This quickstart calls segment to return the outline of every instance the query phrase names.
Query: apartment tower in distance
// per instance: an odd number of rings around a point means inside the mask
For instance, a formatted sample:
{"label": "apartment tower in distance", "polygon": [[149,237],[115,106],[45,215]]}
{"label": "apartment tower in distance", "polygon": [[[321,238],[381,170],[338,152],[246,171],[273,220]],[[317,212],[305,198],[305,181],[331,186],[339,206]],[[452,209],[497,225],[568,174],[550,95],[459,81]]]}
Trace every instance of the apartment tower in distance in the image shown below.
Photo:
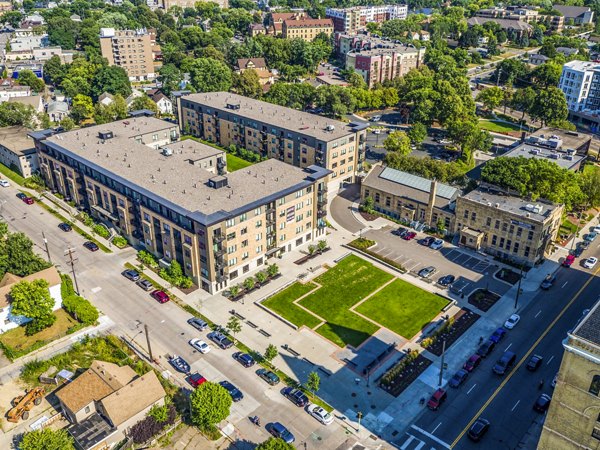
{"label": "apartment tower in distance", "polygon": [[177,125],[150,117],[115,122],[58,134],[48,130],[32,133],[39,156],[40,170],[49,188],[126,237],[131,243],[144,248],[156,256],[164,267],[175,260],[197,285],[211,293],[224,289],[242,275],[263,267],[270,259],[325,235],[327,194],[326,181],[329,170],[316,166],[298,168],[274,159],[267,160],[228,174],[225,151],[191,140],[178,141],[179,135]]}
{"label": "apartment tower in distance", "polygon": [[564,353],[548,414],[545,420],[538,448],[542,450],[575,450],[600,448],[600,302],[598,302],[579,322],[563,342]]}
{"label": "apartment tower in distance", "polygon": [[100,35],[100,44],[102,56],[108,60],[109,65],[115,65],[123,68],[127,73],[131,81],[140,81],[151,80],[155,78],[152,47],[150,34],[145,29],[135,30],[116,30],[113,28],[101,28]]}
{"label": "apartment tower in distance", "polygon": [[291,165],[304,168],[314,165],[330,170],[329,183],[334,187],[344,182],[353,182],[356,174],[361,168],[365,153],[365,145],[367,124],[353,122],[348,124],[320,116],[226,92],[214,92],[188,95],[178,98],[178,118],[182,132],[227,147],[233,144],[258,153],[264,157],[277,159]]}

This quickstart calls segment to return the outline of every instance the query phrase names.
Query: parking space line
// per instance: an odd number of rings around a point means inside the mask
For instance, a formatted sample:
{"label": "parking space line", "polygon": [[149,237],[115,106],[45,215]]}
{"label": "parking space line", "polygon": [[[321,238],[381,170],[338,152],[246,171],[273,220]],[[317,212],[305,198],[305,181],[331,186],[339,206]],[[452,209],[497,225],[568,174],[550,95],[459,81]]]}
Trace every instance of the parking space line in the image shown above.
{"label": "parking space line", "polygon": [[518,400],[515,404],[511,410],[512,411],[514,411],[516,407],[517,407],[520,402],[520,400]]}
{"label": "parking space line", "polygon": [[412,442],[412,441],[416,439],[415,436],[411,435],[412,434],[407,433],[409,437],[400,448],[400,450],[406,450],[408,447]]}
{"label": "parking space line", "polygon": [[534,317],[535,318],[537,318],[542,311],[540,309],[538,312]]}
{"label": "parking space line", "polygon": [[554,358],[554,356],[555,355],[551,356],[547,363],[548,366]]}
{"label": "parking space line", "polygon": [[441,426],[442,422],[440,422],[432,431],[431,433],[434,434],[439,427]]}
{"label": "parking space line", "polygon": [[512,345],[512,343],[507,346],[509,347],[506,347],[505,351],[508,351],[509,349]]}
{"label": "parking space line", "polygon": [[568,284],[568,281],[567,281],[560,287],[563,288]]}
{"label": "parking space line", "polygon": [[467,391],[467,395],[471,393],[471,391],[475,388],[477,384],[475,384]]}

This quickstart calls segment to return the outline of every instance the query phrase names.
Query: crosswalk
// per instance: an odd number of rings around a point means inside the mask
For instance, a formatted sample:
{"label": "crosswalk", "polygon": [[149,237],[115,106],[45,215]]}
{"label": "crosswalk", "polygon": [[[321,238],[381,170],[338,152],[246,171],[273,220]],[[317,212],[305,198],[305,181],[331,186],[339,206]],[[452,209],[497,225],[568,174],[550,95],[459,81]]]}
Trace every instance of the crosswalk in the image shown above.
{"label": "crosswalk", "polygon": [[420,439],[409,433],[406,433],[405,440],[396,443],[395,445],[398,449],[403,450],[438,450],[434,447],[427,447],[428,444]]}
{"label": "crosswalk", "polygon": [[393,445],[400,450],[447,450],[451,448],[447,443],[437,437],[412,424],[411,428],[406,431],[402,437],[393,442]]}

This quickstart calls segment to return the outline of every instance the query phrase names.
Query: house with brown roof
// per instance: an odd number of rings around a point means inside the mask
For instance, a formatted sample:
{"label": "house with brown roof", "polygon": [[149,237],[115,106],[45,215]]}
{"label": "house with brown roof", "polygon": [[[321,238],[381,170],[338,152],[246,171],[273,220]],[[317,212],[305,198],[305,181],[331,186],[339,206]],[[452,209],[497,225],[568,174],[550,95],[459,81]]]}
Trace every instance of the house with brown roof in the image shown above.
{"label": "house with brown roof", "polygon": [[266,62],[264,58],[242,58],[237,60],[236,72],[240,74],[247,70],[254,70],[257,74],[261,85],[271,84],[275,82],[275,77],[273,73],[267,68]]}
{"label": "house with brown roof", "polygon": [[12,314],[10,291],[18,283],[22,281],[32,282],[36,280],[44,280],[48,283],[48,287],[50,294],[54,301],[53,311],[62,307],[61,284],[61,278],[56,268],[53,266],[49,268],[35,273],[25,277],[21,277],[7,272],[0,281],[0,333],[3,333],[10,329],[18,327],[32,320],[24,316],[20,316]]}
{"label": "house with brown roof", "polygon": [[306,13],[303,11],[296,11],[294,12],[276,13],[272,13],[269,17],[269,22],[268,33],[271,34],[277,35],[282,33],[283,25],[284,20],[298,20],[302,19],[306,17]]}
{"label": "house with brown roof", "polygon": [[139,377],[129,365],[121,367],[112,363],[95,360],[87,370],[71,382],[60,389],[56,394],[63,414],[73,424],[68,430],[78,447],[85,450],[103,448],[121,440],[128,429],[143,418],[154,405],[163,405],[166,393],[153,370]]}

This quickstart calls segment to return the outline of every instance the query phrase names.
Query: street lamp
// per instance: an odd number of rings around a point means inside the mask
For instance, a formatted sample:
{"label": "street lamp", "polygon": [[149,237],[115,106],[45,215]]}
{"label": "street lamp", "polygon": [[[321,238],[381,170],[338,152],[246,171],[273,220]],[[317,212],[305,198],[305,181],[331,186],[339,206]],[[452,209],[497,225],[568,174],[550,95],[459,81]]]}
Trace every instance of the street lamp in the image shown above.
{"label": "street lamp", "polygon": [[521,264],[520,267],[520,275],[518,283],[518,287],[517,294],[516,293],[514,308],[517,309],[518,305],[518,301],[520,296],[521,290],[521,281],[523,277],[523,264]]}

